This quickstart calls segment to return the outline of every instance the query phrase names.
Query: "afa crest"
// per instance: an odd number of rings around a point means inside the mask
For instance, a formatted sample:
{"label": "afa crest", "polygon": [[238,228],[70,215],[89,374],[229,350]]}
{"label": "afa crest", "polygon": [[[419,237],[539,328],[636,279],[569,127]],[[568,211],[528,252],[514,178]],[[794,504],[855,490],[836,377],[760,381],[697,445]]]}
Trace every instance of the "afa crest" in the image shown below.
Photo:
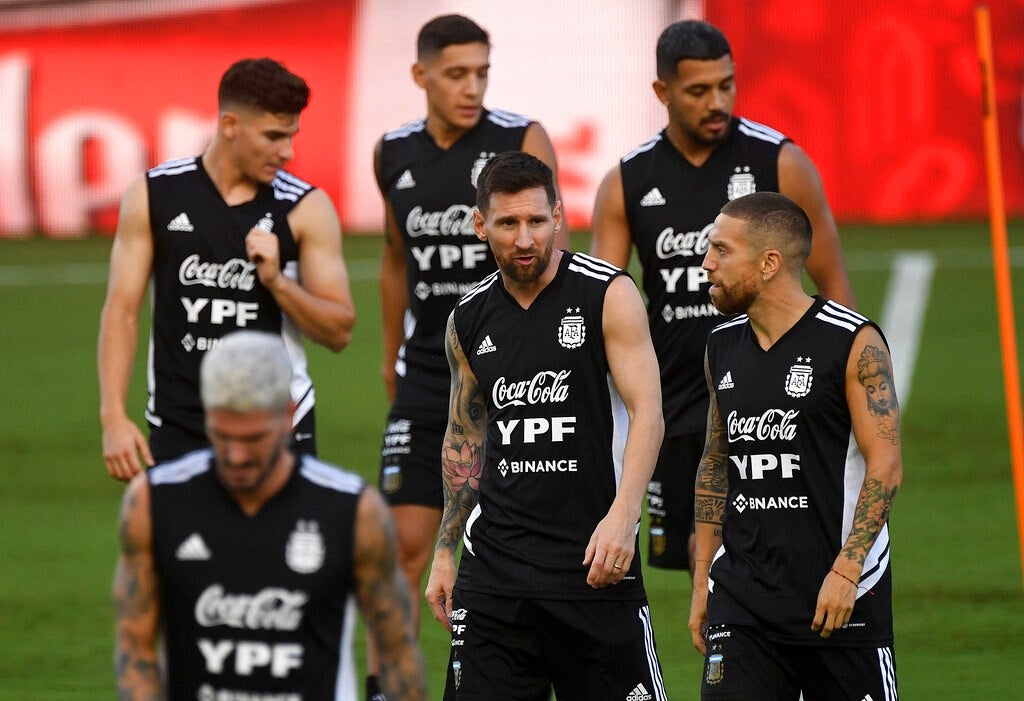
{"label": "afa crest", "polygon": [[566,310],[567,315],[562,318],[560,324],[558,331],[558,341],[561,346],[568,349],[574,349],[582,346],[586,339],[585,319],[580,313],[580,308],[576,306],[574,314],[572,307]]}
{"label": "afa crest", "polygon": [[813,369],[810,363],[811,358],[797,357],[797,363],[792,365],[786,377],[785,391],[789,396],[797,398],[806,396],[810,393],[813,380]]}
{"label": "afa crest", "polygon": [[729,182],[727,186],[727,196],[730,201],[749,194],[756,192],[756,183],[754,177],[750,172],[750,166],[743,166],[741,169],[738,165],[734,170],[734,174],[730,176]]}
{"label": "afa crest", "polygon": [[724,655],[720,654],[712,654],[707,657],[706,666],[706,684],[713,685],[720,683],[724,676]]}
{"label": "afa crest", "polygon": [[325,546],[316,521],[307,521],[299,520],[287,543],[285,557],[286,563],[290,569],[301,574],[309,574],[318,571],[323,565],[325,554]]}
{"label": "afa crest", "polygon": [[477,187],[478,178],[482,170],[486,164],[495,154],[495,152],[480,152],[480,156],[475,160],[470,173],[470,181],[473,187]]}

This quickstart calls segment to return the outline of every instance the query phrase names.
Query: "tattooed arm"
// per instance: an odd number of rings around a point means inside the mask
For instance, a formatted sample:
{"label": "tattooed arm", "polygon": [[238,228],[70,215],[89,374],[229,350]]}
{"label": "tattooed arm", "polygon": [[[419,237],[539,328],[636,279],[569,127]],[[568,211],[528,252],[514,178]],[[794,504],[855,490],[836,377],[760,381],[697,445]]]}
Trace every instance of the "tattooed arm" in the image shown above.
{"label": "tattooed arm", "polygon": [[727,461],[728,455],[728,444],[726,427],[718,407],[716,390],[712,381],[708,358],[705,352],[705,373],[710,395],[710,402],[704,452],[698,467],[695,485],[695,517],[696,545],[694,557],[693,588],[689,624],[693,644],[702,655],[706,653],[704,631],[707,621],[707,604],[709,571],[715,554],[722,544],[722,527],[728,487]]}
{"label": "tattooed arm", "polygon": [[846,396],[855,438],[865,462],[865,476],[854,512],[852,528],[830,570],[825,576],[818,597],[812,629],[825,638],[848,622],[855,604],[859,581],[865,558],[887,521],[892,502],[902,480],[902,463],[900,451],[900,412],[894,384],[891,357],[878,329],[866,325],[857,334],[849,357],[846,374]]}
{"label": "tattooed arm", "polygon": [[158,585],[153,563],[151,518],[149,508],[149,487],[146,473],[140,473],[132,480],[123,497],[120,519],[120,553],[113,584],[113,596],[116,613],[115,653],[114,657],[118,688],[118,698],[124,701],[153,701],[164,698],[157,661],[156,644],[159,621],[159,607]]}
{"label": "tattooed arm", "polygon": [[396,563],[396,537],[394,524],[389,511],[380,495],[375,489],[367,487],[359,499],[355,533],[354,564],[355,594],[367,627],[375,644],[378,656],[380,685],[387,698],[417,701],[427,698],[426,686],[422,656],[416,643],[412,620],[412,604],[407,583]]}
{"label": "tattooed arm", "polygon": [[451,384],[448,423],[441,454],[444,502],[442,518],[429,579],[425,594],[434,618],[451,630],[451,598],[456,574],[455,555],[469,516],[478,502],[480,477],[483,464],[487,417],[486,402],[462,348],[455,329],[453,312],[448,319],[446,333],[446,351],[451,373]]}

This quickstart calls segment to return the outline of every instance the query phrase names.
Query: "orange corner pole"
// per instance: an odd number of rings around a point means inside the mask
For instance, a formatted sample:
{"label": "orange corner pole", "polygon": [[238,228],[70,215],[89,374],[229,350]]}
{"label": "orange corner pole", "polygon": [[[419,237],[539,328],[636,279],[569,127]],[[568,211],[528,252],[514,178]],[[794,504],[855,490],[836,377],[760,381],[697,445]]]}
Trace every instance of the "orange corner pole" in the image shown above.
{"label": "orange corner pole", "polygon": [[988,8],[979,5],[975,10],[977,42],[982,74],[982,117],[989,198],[990,220],[998,316],[1003,366],[1005,396],[1016,502],[1017,520],[1023,583],[1024,579],[1024,418],[1022,414],[1021,394],[1006,222],[999,142],[990,18]]}

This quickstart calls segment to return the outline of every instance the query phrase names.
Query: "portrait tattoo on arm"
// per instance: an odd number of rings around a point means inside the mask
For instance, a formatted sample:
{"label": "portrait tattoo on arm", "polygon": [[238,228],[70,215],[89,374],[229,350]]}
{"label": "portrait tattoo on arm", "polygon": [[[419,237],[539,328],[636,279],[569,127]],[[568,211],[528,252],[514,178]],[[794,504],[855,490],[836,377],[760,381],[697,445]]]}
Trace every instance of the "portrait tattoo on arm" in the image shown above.
{"label": "portrait tattoo on arm", "polygon": [[878,429],[878,436],[897,445],[900,440],[900,413],[893,378],[891,359],[885,351],[872,345],[866,345],[857,362],[857,378],[866,391],[868,410],[876,422]]}

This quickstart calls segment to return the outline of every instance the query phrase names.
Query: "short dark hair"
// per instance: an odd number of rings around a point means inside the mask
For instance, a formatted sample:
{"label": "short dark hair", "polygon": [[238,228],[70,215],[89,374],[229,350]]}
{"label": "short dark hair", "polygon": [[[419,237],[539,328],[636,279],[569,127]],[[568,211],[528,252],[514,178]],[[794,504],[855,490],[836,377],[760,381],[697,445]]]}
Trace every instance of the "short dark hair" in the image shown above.
{"label": "short dark hair", "polygon": [[760,244],[780,250],[786,258],[801,266],[811,252],[812,238],[812,225],[806,212],[791,199],[779,193],[771,192],[756,192],[730,201],[720,209],[722,214],[746,222],[748,235]]}
{"label": "short dark hair", "polygon": [[281,63],[268,58],[240,60],[229,67],[222,77],[218,91],[218,102],[221,110],[234,106],[279,114],[298,114],[307,106],[311,91],[303,79],[287,70]]}
{"label": "short dark hair", "polygon": [[489,160],[478,176],[476,208],[485,215],[489,208],[491,196],[495,193],[514,194],[533,188],[542,187],[545,191],[549,205],[554,206],[556,198],[552,171],[544,162],[527,153],[519,151],[510,151],[500,153]]}
{"label": "short dark hair", "polygon": [[656,51],[657,77],[662,80],[668,80],[676,76],[678,62],[685,59],[704,60],[716,60],[732,53],[728,41],[721,31],[707,22],[692,20],[675,22],[664,30],[658,40]]}
{"label": "short dark hair", "polygon": [[417,59],[421,61],[431,58],[439,54],[449,45],[458,45],[479,42],[489,46],[489,34],[476,23],[467,17],[457,14],[449,14],[436,17],[429,21],[420,29],[417,39]]}

